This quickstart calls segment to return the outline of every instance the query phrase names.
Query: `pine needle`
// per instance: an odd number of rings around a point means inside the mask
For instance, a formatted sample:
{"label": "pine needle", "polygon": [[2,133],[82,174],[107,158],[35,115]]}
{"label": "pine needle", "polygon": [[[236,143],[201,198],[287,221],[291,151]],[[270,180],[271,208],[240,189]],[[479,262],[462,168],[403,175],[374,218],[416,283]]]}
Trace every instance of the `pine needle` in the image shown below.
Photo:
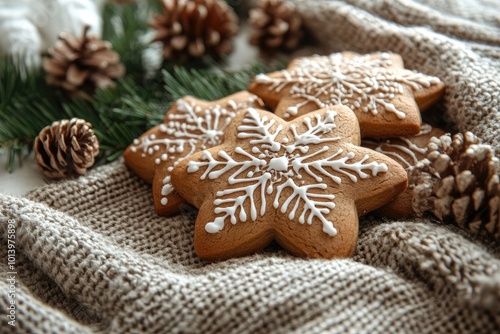
{"label": "pine needle", "polygon": [[220,64],[209,68],[193,69],[193,65],[200,66],[200,62],[183,64],[166,63],[156,78],[148,78],[144,69],[142,56],[147,44],[143,37],[147,29],[147,23],[153,7],[144,3],[119,6],[115,4],[106,5],[103,15],[104,26],[103,39],[110,41],[122,60],[127,69],[127,75],[122,79],[117,81],[114,89],[99,90],[92,96],[86,96],[76,99],[68,99],[61,90],[46,85],[44,70],[38,69],[21,73],[12,58],[0,58],[0,153],[8,154],[6,169],[11,172],[15,167],[15,161],[30,152],[34,139],[43,128],[55,121],[76,117],[84,119],[93,124],[93,128],[100,142],[101,153],[98,160],[102,162],[111,161],[121,156],[124,149],[136,138],[153,126],[161,122],[168,107],[176,100],[186,95],[190,95],[207,100],[215,100],[245,89],[255,74],[283,68],[282,64],[268,66],[260,62],[239,71],[231,72],[220,70]]}

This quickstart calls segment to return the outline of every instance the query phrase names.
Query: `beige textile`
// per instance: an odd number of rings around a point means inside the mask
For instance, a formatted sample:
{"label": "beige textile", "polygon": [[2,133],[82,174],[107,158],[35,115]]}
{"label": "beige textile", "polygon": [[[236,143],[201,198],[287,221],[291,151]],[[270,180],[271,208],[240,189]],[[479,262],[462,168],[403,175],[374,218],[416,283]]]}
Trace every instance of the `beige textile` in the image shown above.
{"label": "beige textile", "polygon": [[[206,263],[197,258],[193,250],[193,227],[196,212],[190,209],[172,218],[157,217],[154,212],[150,187],[127,170],[121,161],[96,169],[80,179],[40,187],[22,199],[0,195],[0,270],[7,273],[7,228],[9,219],[16,223],[16,328],[7,325],[8,283],[3,274],[0,283],[1,332],[37,333],[496,333],[500,332],[500,248],[493,244],[474,239],[466,233],[425,218],[408,221],[392,221],[367,217],[362,220],[358,247],[352,259],[336,260],[303,259],[292,257],[275,245],[258,254],[217,263]],[[313,36],[329,52],[348,50],[360,52],[391,51],[402,54],[406,67],[439,77],[447,84],[447,93],[440,107],[458,129],[472,131],[500,151],[500,9],[497,1],[476,0],[420,1],[402,0],[401,1],[294,1]]]}

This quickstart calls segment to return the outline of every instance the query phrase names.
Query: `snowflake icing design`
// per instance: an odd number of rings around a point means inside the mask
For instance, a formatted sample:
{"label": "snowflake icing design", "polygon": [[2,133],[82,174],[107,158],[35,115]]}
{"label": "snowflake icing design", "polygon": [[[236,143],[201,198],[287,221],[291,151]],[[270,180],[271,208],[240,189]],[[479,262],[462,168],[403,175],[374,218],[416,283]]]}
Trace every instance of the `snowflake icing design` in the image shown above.
{"label": "snowflake icing design", "polygon": [[276,78],[261,74],[256,76],[256,82],[270,86],[270,90],[280,91],[290,84],[290,96],[304,100],[296,105],[287,108],[284,118],[289,118],[299,113],[300,108],[311,102],[316,104],[320,108],[335,105],[346,105],[353,110],[359,109],[366,113],[371,112],[372,115],[377,115],[381,106],[385,111],[393,113],[400,119],[404,119],[407,115],[398,109],[390,102],[396,95],[404,92],[404,84],[416,90],[436,84],[440,82],[438,78],[405,69],[390,69],[393,64],[390,54],[386,53],[378,54],[375,58],[371,55],[363,55],[350,58],[343,56],[340,52],[326,56],[316,56],[312,58],[300,58],[293,69],[281,71],[281,76]]}
{"label": "snowflake icing design", "polygon": [[232,100],[228,100],[226,108],[219,105],[212,106],[205,108],[198,106],[183,99],[179,99],[176,104],[177,113],[171,113],[167,114],[167,122],[160,125],[161,139],[154,134],[141,138],[141,140],[135,139],[131,148],[132,152],[142,151],[141,156],[153,155],[157,152],[161,151],[165,152],[155,159],[154,164],[159,165],[169,160],[173,163],[167,167],[168,174],[163,180],[161,205],[165,205],[169,202],[166,196],[175,191],[171,184],[170,173],[179,162],[199,150],[209,148],[218,145],[222,140],[225,128],[236,115],[237,111],[249,106],[248,102],[253,103],[255,99],[244,102],[237,103]]}
{"label": "snowflake icing design", "polygon": [[[326,179],[340,185],[342,180],[337,174],[343,174],[353,182],[370,177],[369,170],[374,177],[380,172],[388,172],[387,164],[373,161],[365,164],[369,158],[368,154],[358,161],[354,161],[355,152],[345,152],[340,148],[331,153],[330,143],[339,141],[339,137],[324,136],[335,129],[335,111],[329,109],[324,117],[317,115],[312,119],[306,116],[304,123],[308,130],[300,134],[293,123],[290,128],[290,134],[293,138],[293,142],[282,136],[281,141],[276,140],[284,128],[280,125],[275,126],[275,120],[262,116],[254,109],[250,108],[246,113],[242,123],[238,128],[238,138],[247,139],[252,146],[251,153],[240,147],[235,147],[236,159],[221,149],[215,158],[206,149],[201,156],[201,161],[188,161],[187,173],[192,173],[206,168],[199,179],[216,179],[229,172],[228,182],[231,188],[217,192],[214,202],[216,214],[221,214],[206,225],[205,230],[209,233],[216,233],[222,230],[227,218],[234,225],[238,220],[245,222],[249,218],[253,221],[264,215],[267,207],[266,196],[271,196],[273,207],[284,213],[291,209],[287,217],[291,220],[297,218],[301,224],[311,224],[315,218],[323,224],[323,231],[332,237],[338,233],[332,222],[326,217],[335,206],[335,195],[327,193]],[[302,180],[306,174],[315,180],[311,183]],[[293,191],[289,196],[285,195],[287,187]],[[247,204],[250,208],[249,213],[244,209]],[[311,150],[318,145],[322,145],[320,149]]]}

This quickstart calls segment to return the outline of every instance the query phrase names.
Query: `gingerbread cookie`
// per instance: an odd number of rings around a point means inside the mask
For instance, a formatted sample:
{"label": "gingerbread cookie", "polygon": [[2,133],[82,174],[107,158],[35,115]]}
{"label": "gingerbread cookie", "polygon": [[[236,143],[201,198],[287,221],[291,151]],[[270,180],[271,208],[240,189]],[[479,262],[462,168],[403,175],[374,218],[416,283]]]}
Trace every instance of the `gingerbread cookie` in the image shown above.
{"label": "gingerbread cookie", "polygon": [[362,137],[390,137],[414,135],[420,131],[421,119],[419,109],[423,110],[439,100],[444,93],[444,85],[438,78],[404,69],[402,59],[399,55],[387,53],[378,53],[363,55],[348,52],[332,54],[328,56],[315,56],[295,59],[286,70],[257,75],[248,90],[259,96],[271,107],[275,107],[277,115],[289,120],[319,108],[334,105],[346,105],[354,111],[360,123]]}
{"label": "gingerbread cookie", "polygon": [[169,215],[178,212],[180,205],[185,202],[173,189],[170,183],[170,174],[173,166],[186,157],[198,151],[218,145],[222,141],[225,128],[240,110],[250,107],[262,107],[263,103],[258,97],[245,91],[243,91],[213,102],[199,100],[192,97],[186,97],[178,100],[169,110],[166,115],[163,123],[151,129],[133,142],[124,153],[125,162],[136,174],[147,182],[153,184],[153,190],[155,209],[159,215]]}
{"label": "gingerbread cookie", "polygon": [[[433,136],[439,137],[446,132],[438,128],[433,128],[431,125],[423,123],[419,134],[409,137],[401,137],[389,139],[363,139],[361,145],[386,155],[396,161],[408,171],[409,168],[416,165],[419,161],[425,157],[427,150],[427,146]],[[412,197],[411,189],[407,189],[394,200],[374,211],[378,215],[395,219],[411,217],[414,213],[412,203]]]}
{"label": "gingerbread cookie", "polygon": [[221,145],[195,154],[177,164],[172,173],[172,186],[187,200],[200,209],[195,225],[194,245],[197,255],[206,260],[218,260],[250,254],[263,248],[274,240],[297,256],[329,258],[351,256],[355,248],[358,234],[358,216],[377,208],[394,198],[407,187],[407,176],[405,170],[396,162],[381,153],[360,147],[360,130],[355,114],[346,106],[335,106],[313,112],[288,122],[269,112],[251,108],[238,114],[226,130],[225,140]]}

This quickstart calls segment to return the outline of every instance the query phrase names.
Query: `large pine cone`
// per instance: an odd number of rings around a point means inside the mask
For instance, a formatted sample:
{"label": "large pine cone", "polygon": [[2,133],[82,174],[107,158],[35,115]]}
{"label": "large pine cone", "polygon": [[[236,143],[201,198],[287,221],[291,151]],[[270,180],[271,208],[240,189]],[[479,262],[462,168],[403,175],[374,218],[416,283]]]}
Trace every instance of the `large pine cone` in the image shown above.
{"label": "large pine cone", "polygon": [[217,57],[228,54],[232,51],[233,45],[232,39],[238,30],[238,19],[232,8],[222,1],[218,0],[162,0],[164,13],[155,15],[150,22],[150,26],[156,30],[156,34],[152,41],[161,41],[163,45],[163,54],[165,59],[185,60],[191,58],[197,58],[207,55]]}
{"label": "large pine cone", "polygon": [[427,157],[409,171],[409,183],[413,190],[413,208],[418,213],[431,212],[438,218],[444,221],[453,223],[461,227],[480,234],[488,233],[495,238],[500,238],[500,220],[499,216],[500,188],[499,176],[500,172],[500,162],[495,156],[491,146],[482,144],[480,140],[473,134],[468,131],[463,134],[457,134],[452,137],[448,134],[438,138],[434,137],[428,145]]}
{"label": "large pine cone", "polygon": [[91,93],[97,88],[109,87],[114,85],[113,79],[119,78],[123,76],[125,72],[125,68],[120,62],[120,58],[118,54],[111,50],[111,45],[108,41],[103,41],[94,36],[87,35],[90,26],[85,26],[81,39],[63,32],[60,34],[58,43],[52,48],[48,49],[48,57],[44,63],[44,68],[47,74],[47,84],[61,87],[72,95],[76,95],[80,91]]}
{"label": "large pine cone", "polygon": [[69,120],[62,120],[54,123],[50,126],[45,127],[36,138],[34,142],[34,148],[35,160],[44,175],[50,178],[62,178],[73,177],[85,174],[87,169],[94,165],[95,158],[99,153],[99,142],[92,129],[92,125],[84,120],[75,118]]}
{"label": "large pine cone", "polygon": [[256,8],[251,10],[249,19],[250,27],[250,44],[257,46],[265,53],[272,53],[278,51],[291,51],[297,48],[303,36],[302,29],[302,23],[300,18],[296,12],[293,4],[285,2],[282,0],[260,0]]}

